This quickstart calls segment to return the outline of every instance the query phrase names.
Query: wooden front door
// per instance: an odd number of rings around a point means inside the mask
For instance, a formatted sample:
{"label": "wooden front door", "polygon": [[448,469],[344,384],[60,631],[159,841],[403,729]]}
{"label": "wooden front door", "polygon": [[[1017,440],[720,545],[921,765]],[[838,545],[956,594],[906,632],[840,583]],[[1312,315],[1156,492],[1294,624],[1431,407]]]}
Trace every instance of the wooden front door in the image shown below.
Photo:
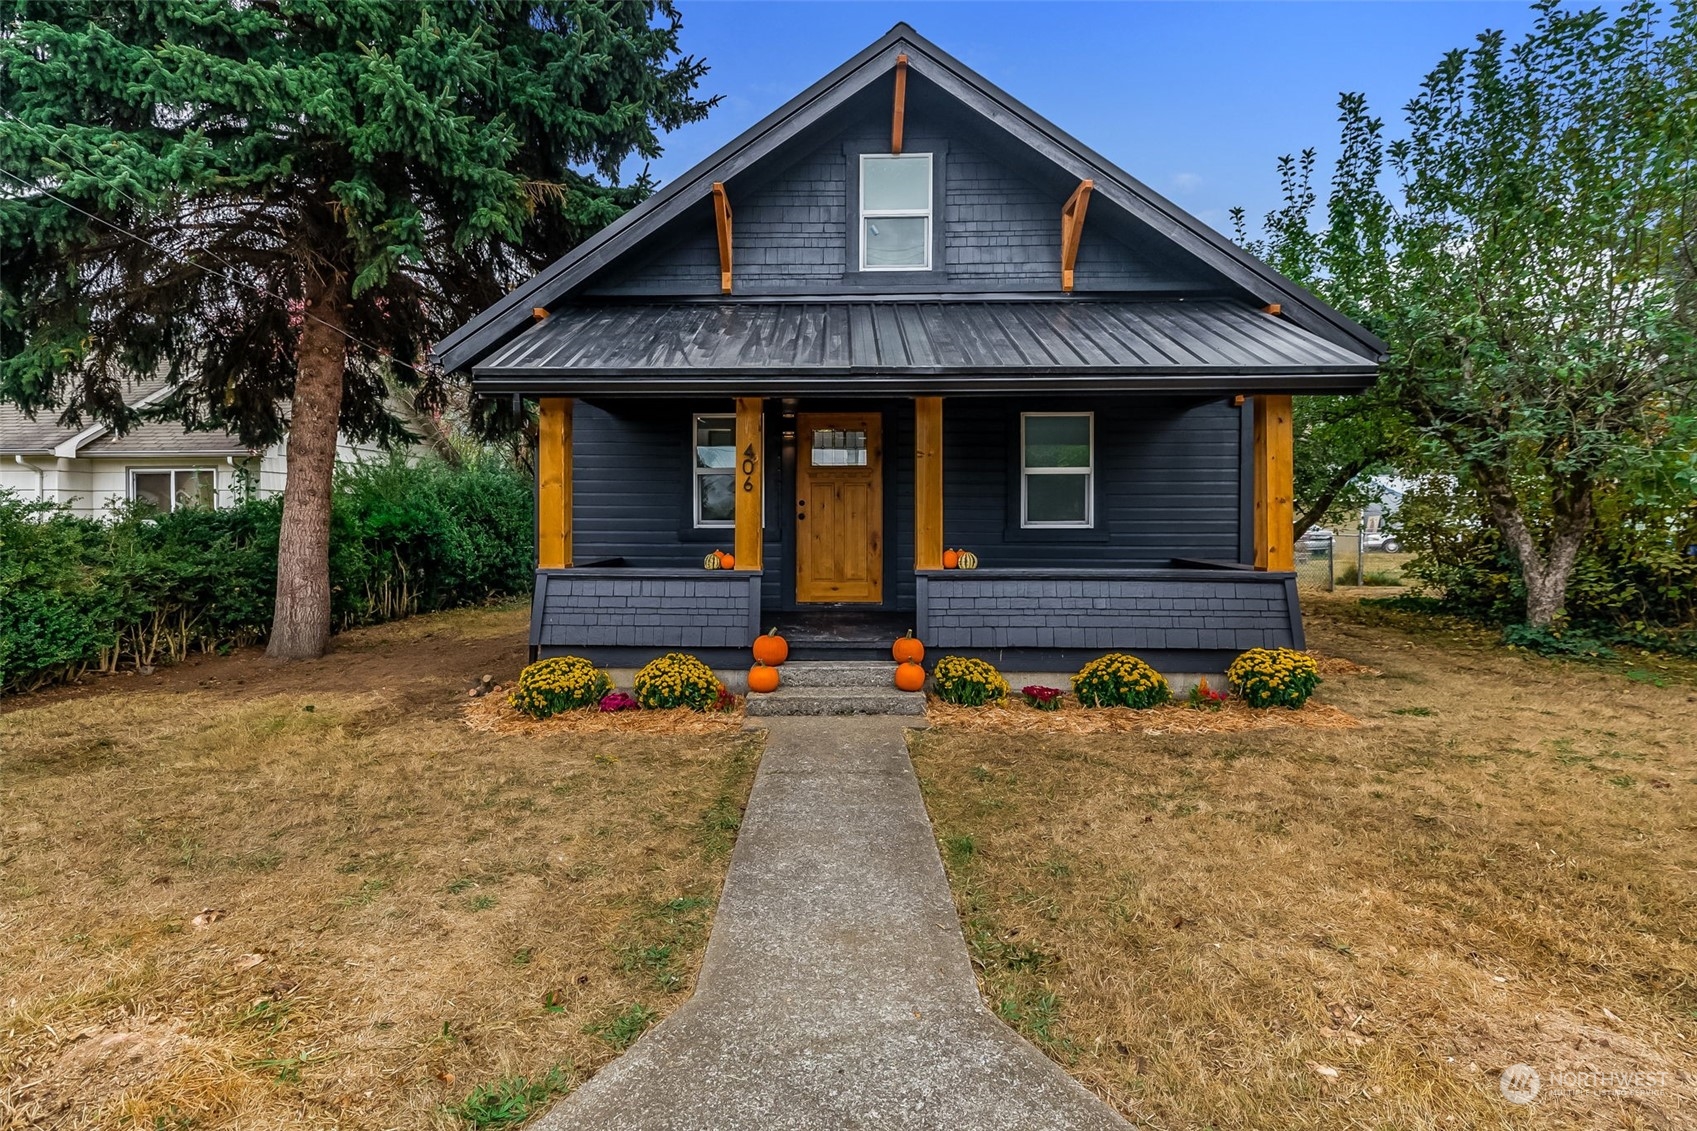
{"label": "wooden front door", "polygon": [[881,415],[877,413],[803,414],[797,417],[796,534],[796,601],[812,603],[848,602],[882,603],[883,530]]}

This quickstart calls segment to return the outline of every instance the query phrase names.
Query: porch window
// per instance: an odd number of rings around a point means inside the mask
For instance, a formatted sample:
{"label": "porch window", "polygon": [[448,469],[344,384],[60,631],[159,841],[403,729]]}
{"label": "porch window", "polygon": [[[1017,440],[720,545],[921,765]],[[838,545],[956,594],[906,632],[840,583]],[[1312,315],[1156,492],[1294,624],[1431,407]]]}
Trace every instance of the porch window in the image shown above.
{"label": "porch window", "polygon": [[163,469],[131,470],[130,475],[130,499],[165,512],[187,507],[212,508],[215,504],[214,472],[209,468],[192,469]]}
{"label": "porch window", "polygon": [[1094,526],[1093,501],[1093,413],[1033,413],[1021,414],[1021,526],[1028,528],[1088,528]]}
{"label": "porch window", "polygon": [[699,528],[735,527],[735,487],[736,419],[734,415],[714,415],[698,414],[692,417],[694,488],[694,525]]}
{"label": "porch window", "polygon": [[861,270],[929,270],[931,266],[933,185],[932,153],[899,155],[862,153],[860,168],[861,236]]}

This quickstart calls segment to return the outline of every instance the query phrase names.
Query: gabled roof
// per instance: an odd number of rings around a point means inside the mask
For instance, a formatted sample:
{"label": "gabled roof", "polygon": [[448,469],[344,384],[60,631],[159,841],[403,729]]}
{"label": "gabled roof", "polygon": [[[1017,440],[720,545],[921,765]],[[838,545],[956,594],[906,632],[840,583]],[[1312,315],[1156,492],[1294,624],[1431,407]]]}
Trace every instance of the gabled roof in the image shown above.
{"label": "gabled roof", "polygon": [[1384,343],[1051,123],[925,39],[903,22],[885,35],[676,180],[443,339],[436,349],[438,361],[451,371],[473,366],[530,324],[532,308],[553,306],[600,270],[708,196],[715,181],[726,181],[778,150],[893,69],[897,54],[907,54],[909,69],[1076,178],[1095,180],[1093,206],[1105,202],[1122,210],[1247,293],[1260,305],[1278,305],[1290,322],[1367,360],[1383,355]]}
{"label": "gabled roof", "polygon": [[[107,424],[96,422],[73,427],[60,424],[50,412],[39,413],[33,420],[16,406],[0,402],[0,454],[76,458],[113,458],[126,456],[191,456],[246,455],[250,451],[235,435],[222,430],[189,431],[175,421],[143,421],[119,437]],[[160,376],[131,384],[124,401],[132,409],[142,409],[163,399],[172,390],[169,382]]]}

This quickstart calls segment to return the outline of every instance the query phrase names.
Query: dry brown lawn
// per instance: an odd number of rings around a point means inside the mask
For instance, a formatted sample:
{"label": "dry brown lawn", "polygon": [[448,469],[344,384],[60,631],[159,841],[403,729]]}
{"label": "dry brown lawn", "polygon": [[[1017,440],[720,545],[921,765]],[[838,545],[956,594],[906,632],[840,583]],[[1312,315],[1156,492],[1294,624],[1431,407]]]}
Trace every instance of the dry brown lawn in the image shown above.
{"label": "dry brown lawn", "polygon": [[706,734],[486,734],[464,725],[465,688],[485,673],[509,680],[521,665],[526,609],[461,611],[348,634],[325,662],[277,669],[252,652],[7,703],[0,733],[0,1127],[442,1128],[464,1126],[454,1111],[479,1086],[517,1076],[559,1087],[584,1077],[689,994],[759,749],[733,728]]}
{"label": "dry brown lawn", "polygon": [[[1697,689],[1691,666],[1626,659],[1609,670],[1507,653],[1479,632],[1307,597],[1311,646],[1384,673],[1329,676],[1318,697],[1363,721],[1359,729],[1256,730],[1222,734],[1011,734],[937,727],[915,742],[916,759],[988,1002],[1137,1124],[1157,1128],[1691,1128],[1697,1126]],[[1540,1072],[1544,1090],[1530,1106],[1511,1105],[1498,1092],[1500,1070],[1521,1062]]]}

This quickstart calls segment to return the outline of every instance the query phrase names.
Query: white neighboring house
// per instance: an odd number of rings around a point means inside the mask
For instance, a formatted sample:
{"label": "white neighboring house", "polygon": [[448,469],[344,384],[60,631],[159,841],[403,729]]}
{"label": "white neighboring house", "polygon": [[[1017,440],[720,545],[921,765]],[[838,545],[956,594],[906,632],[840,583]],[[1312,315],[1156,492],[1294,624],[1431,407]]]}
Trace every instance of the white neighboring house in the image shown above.
{"label": "white neighboring house", "polygon": [[[166,511],[189,505],[228,506],[243,498],[244,479],[256,498],[281,494],[286,482],[286,439],[262,449],[247,448],[235,435],[221,430],[190,432],[174,421],[147,421],[120,437],[104,424],[88,424],[76,430],[58,424],[51,409],[42,412],[33,420],[13,405],[0,403],[0,489],[10,489],[21,497],[65,504],[81,517],[111,518],[115,502],[144,501]],[[338,439],[338,464],[386,459],[384,449]],[[134,386],[127,402],[136,409],[156,402],[168,394],[169,385],[153,382]]]}

